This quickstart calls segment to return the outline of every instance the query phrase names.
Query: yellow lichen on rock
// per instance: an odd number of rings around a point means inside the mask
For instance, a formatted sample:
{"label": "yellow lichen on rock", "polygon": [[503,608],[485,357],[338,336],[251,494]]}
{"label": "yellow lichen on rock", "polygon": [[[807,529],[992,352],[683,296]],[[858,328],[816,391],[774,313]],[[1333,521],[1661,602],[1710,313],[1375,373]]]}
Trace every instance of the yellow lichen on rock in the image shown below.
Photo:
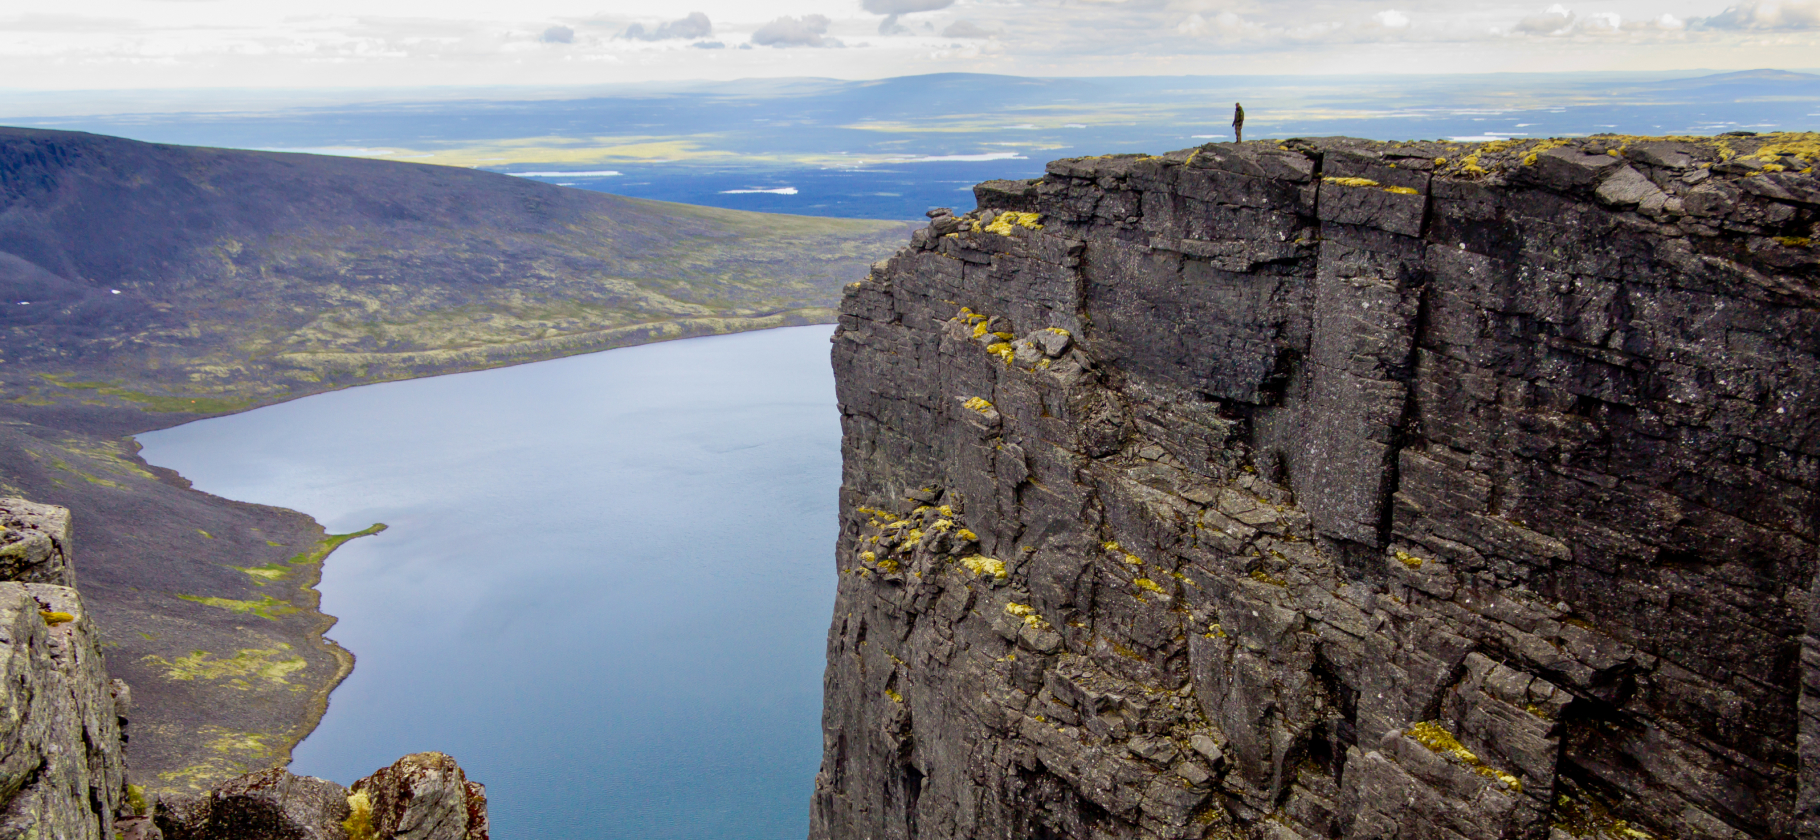
{"label": "yellow lichen on rock", "polygon": [[[959,562],[970,571],[977,575],[990,575],[999,580],[1004,580],[1009,576],[1003,561],[982,555],[973,555],[968,557],[961,558]],[[963,535],[971,532],[962,531]]]}
{"label": "yellow lichen on rock", "polygon": [[350,809],[350,815],[341,823],[350,840],[377,840],[377,834],[372,823],[372,804],[366,791],[362,790],[350,794],[347,799]]}
{"label": "yellow lichen on rock", "polygon": [[968,399],[963,402],[963,407],[977,412],[984,413],[995,408],[991,402],[976,396]]}
{"label": "yellow lichen on rock", "polygon": [[1006,605],[1005,612],[1021,619],[1026,626],[1036,630],[1043,630],[1048,629],[1052,626],[1032,607],[1028,605],[1011,602]]}
{"label": "yellow lichen on rock", "polygon": [[74,621],[76,617],[72,614],[67,612],[41,610],[40,615],[46,624],[53,627],[68,622]]}
{"label": "yellow lichen on rock", "polygon": [[1768,162],[1786,156],[1796,158],[1805,163],[1810,163],[1820,159],[1820,133],[1812,132],[1779,132],[1767,136],[1773,139],[1747,157]]}
{"label": "yellow lichen on rock", "polygon": [[1521,793],[1523,789],[1521,781],[1514,776],[1486,765],[1476,754],[1466,748],[1449,732],[1436,721],[1423,721],[1412,725],[1406,731],[1407,735],[1430,750],[1467,766],[1479,775],[1500,782],[1513,793]]}
{"label": "yellow lichen on rock", "polygon": [[1556,148],[1568,145],[1572,140],[1561,138],[1554,138],[1542,141],[1530,149],[1520,162],[1525,166],[1531,166],[1536,163],[1541,153]]}
{"label": "yellow lichen on rock", "polygon": [[1033,212],[1006,211],[998,214],[992,223],[983,228],[988,232],[994,233],[1005,236],[1011,235],[1014,226],[1034,230],[1040,230],[1044,228],[1039,222],[1041,215]]}
{"label": "yellow lichen on rock", "polygon": [[1341,186],[1356,187],[1376,187],[1381,185],[1377,181],[1360,177],[1351,177],[1327,176],[1323,178],[1324,182]]}

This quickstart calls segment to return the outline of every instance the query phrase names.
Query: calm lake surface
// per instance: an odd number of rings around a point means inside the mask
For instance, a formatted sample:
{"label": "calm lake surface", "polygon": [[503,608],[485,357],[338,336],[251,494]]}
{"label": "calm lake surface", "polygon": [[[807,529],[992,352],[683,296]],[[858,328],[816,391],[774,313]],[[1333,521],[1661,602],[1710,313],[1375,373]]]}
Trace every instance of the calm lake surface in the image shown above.
{"label": "calm lake surface", "polygon": [[495,838],[686,838],[690,840],[801,840],[821,747],[819,721],[825,637],[833,599],[840,432],[828,355],[830,327],[816,326],[669,342],[494,370],[361,387],[141,435],[146,461],[176,470],[208,493],[305,511],[339,534],[384,521],[390,530],[345,544],[326,561],[322,609],[341,620],[328,634],[357,655],[357,668],[335,693],[321,726],[296,749],[292,771],[350,783],[407,753],[437,749],[455,755],[471,778],[487,784]]}

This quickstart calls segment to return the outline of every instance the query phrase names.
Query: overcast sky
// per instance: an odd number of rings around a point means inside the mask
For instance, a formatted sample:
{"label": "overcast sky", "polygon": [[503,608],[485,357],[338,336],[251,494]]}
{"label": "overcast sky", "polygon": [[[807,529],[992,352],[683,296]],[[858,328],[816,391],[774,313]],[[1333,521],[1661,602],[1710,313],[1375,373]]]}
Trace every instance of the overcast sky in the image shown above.
{"label": "overcast sky", "polygon": [[1820,0],[1727,3],[1704,0],[1606,0],[1562,3],[1436,0],[683,0],[680,4],[615,0],[71,0],[0,0],[0,87],[17,90],[226,87],[386,87],[432,85],[550,85],[779,76],[863,78],[952,71],[1040,75],[1420,73],[1527,71],[1806,68],[1820,67]]}

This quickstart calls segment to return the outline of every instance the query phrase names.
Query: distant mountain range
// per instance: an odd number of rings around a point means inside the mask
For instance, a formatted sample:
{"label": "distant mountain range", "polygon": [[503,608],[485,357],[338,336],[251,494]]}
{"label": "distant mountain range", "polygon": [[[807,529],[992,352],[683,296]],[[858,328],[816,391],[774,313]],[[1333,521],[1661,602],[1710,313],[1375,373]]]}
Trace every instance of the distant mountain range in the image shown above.
{"label": "distant mountain range", "polygon": [[1761,69],[1716,74],[1658,82],[1654,86],[1661,89],[1695,89],[1725,86],[1758,87],[1767,87],[1777,92],[1784,92],[1791,88],[1810,93],[1820,91],[1820,75],[1775,69]]}

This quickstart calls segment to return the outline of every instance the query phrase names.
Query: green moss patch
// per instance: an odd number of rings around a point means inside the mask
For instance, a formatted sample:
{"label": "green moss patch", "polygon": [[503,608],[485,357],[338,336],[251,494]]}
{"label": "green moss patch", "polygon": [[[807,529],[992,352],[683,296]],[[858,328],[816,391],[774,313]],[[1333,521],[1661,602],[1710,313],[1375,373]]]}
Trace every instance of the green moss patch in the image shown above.
{"label": "green moss patch", "polygon": [[279,643],[275,648],[267,649],[248,648],[239,650],[233,657],[219,658],[207,651],[196,650],[173,661],[152,654],[141,659],[162,669],[166,678],[181,681],[206,680],[226,680],[229,685],[244,690],[252,688],[257,681],[280,686],[288,685],[288,676],[308,667],[302,656],[290,655],[290,644]]}
{"label": "green moss patch", "polygon": [[280,616],[296,613],[300,610],[288,602],[265,595],[258,601],[232,599],[206,596],[184,595],[178,594],[180,599],[234,612],[256,615],[269,620],[275,620]]}
{"label": "green moss patch", "polygon": [[68,381],[57,374],[39,373],[40,378],[65,389],[88,391],[132,403],[152,412],[163,413],[223,413],[242,410],[251,406],[254,400],[203,396],[177,396],[149,394],[128,389],[113,383],[92,381],[88,382]]}
{"label": "green moss patch", "polygon": [[255,585],[264,586],[268,583],[287,579],[293,574],[293,570],[283,563],[273,563],[268,565],[249,567],[235,567],[252,578]]}
{"label": "green moss patch", "polygon": [[377,523],[360,531],[346,534],[328,535],[322,539],[310,550],[292,557],[288,562],[293,565],[309,565],[322,562],[328,555],[345,543],[356,538],[373,535],[386,530],[388,526],[382,523]]}

